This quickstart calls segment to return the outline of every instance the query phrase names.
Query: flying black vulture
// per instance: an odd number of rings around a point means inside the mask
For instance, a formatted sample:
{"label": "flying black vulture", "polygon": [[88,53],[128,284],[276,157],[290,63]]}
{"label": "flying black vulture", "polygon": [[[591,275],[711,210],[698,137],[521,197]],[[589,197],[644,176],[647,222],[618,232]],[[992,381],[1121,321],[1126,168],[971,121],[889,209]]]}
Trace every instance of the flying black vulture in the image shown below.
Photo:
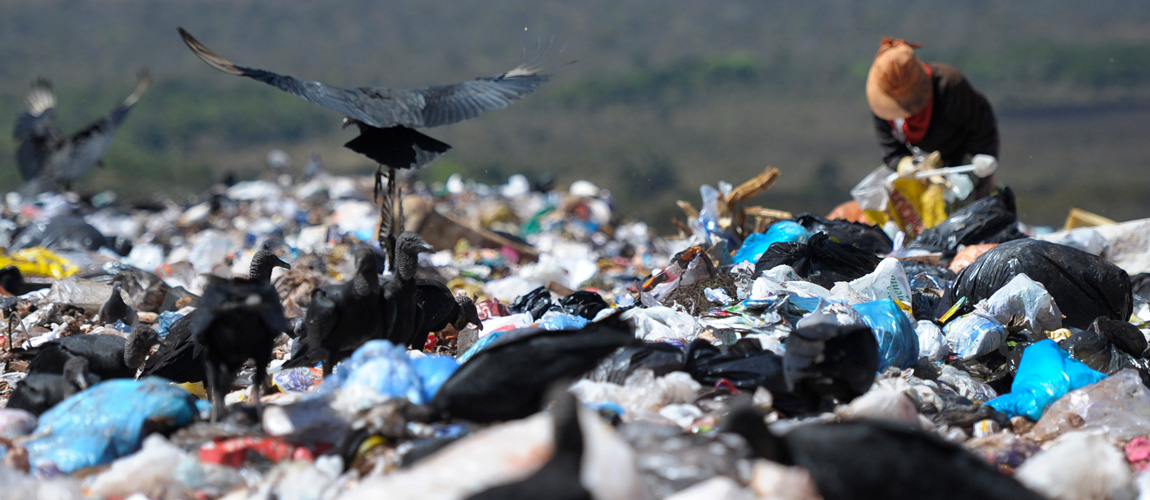
{"label": "flying black vulture", "polygon": [[[381,207],[381,218],[385,219],[380,228],[380,241],[388,256],[388,269],[395,270],[395,244],[402,227],[402,207],[399,203],[397,169],[413,169],[422,168],[450,149],[449,145],[414,130],[418,128],[442,126],[473,118],[483,113],[504,108],[533,91],[548,79],[541,64],[525,63],[496,76],[478,78],[461,83],[404,89],[381,87],[340,88],[313,81],[305,81],[259,69],[240,66],[214,53],[180,27],[179,33],[186,45],[202,60],[212,67],[225,73],[255,79],[345,115],[343,126],[355,125],[359,130],[359,135],[344,146],[388,167],[388,192]],[[376,172],[376,196],[382,189],[382,169]]]}
{"label": "flying black vulture", "polygon": [[62,373],[30,373],[17,384],[6,406],[13,409],[22,409],[38,416],[73,394],[84,390],[100,381],[99,377],[89,373],[87,360],[82,357],[74,357],[67,361],[63,367]]}
{"label": "flying black vulture", "polygon": [[[177,382],[200,382],[205,380],[204,366],[202,349],[193,342],[191,325],[199,317],[208,313],[201,307],[178,319],[171,325],[167,336],[159,351],[146,361],[142,374],[159,376]],[[255,282],[270,284],[271,271],[276,267],[290,268],[290,265],[274,254],[270,245],[265,242],[253,256],[249,269],[249,279]]]}
{"label": "flying black vulture", "polygon": [[113,334],[84,334],[65,337],[23,351],[19,356],[33,355],[28,367],[28,373],[44,373],[63,374],[66,365],[70,360],[78,357],[87,360],[87,370],[103,379],[124,378],[135,378],[137,370],[143,363],[145,358],[152,347],[160,343],[157,333],[146,325],[137,325],[126,338]]}
{"label": "flying black vulture", "polygon": [[36,190],[52,189],[59,185],[66,190],[71,188],[72,183],[86,175],[94,167],[100,165],[104,155],[110,147],[115,131],[135,104],[152,84],[148,71],[144,70],[139,73],[137,86],[133,93],[106,116],[70,136],[66,136],[54,125],[56,98],[50,82],[42,77],[34,82],[26,98],[27,109],[18,119],[13,136],[21,143],[17,152],[17,164],[24,180],[36,184]]}
{"label": "flying black vulture", "polygon": [[249,360],[254,361],[253,398],[255,405],[259,404],[268,364],[271,360],[276,337],[286,329],[286,322],[278,296],[270,283],[243,279],[225,279],[212,277],[197,310],[206,311],[193,319],[190,325],[192,340],[197,350],[201,351],[205,370],[205,380],[212,398],[212,423],[216,422],[223,413],[225,396],[232,386],[239,370]]}
{"label": "flying black vulture", "polygon": [[822,497],[827,500],[847,500],[877,498],[890,499],[941,499],[962,498],[1039,500],[1041,496],[996,470],[984,460],[959,446],[929,433],[889,422],[858,420],[839,423],[823,423],[798,426],[781,437],[772,433],[757,410],[747,405],[733,409],[720,425],[720,430],[738,434],[747,440],[755,456],[786,465],[799,466],[808,470]]}
{"label": "flying black vulture", "polygon": [[239,66],[211,51],[181,27],[179,34],[190,49],[211,67],[226,73],[258,80],[345,115],[345,125],[354,124],[360,128],[361,136],[345,145],[391,168],[421,168],[450,147],[412,129],[441,126],[469,119],[486,112],[504,108],[533,91],[549,78],[538,64],[523,64],[497,76],[479,78],[461,83],[405,89],[378,87],[341,88],[258,69]]}
{"label": "flying black vulture", "polygon": [[138,316],[135,310],[123,300],[121,293],[122,285],[121,281],[113,281],[113,290],[108,300],[100,307],[97,317],[98,322],[106,325],[121,321],[126,325],[130,326],[134,325],[137,321]]}
{"label": "flying black vulture", "polygon": [[396,244],[396,274],[383,283],[381,298],[385,337],[396,345],[412,348],[422,348],[426,339],[427,331],[420,331],[417,292],[419,288],[415,275],[418,269],[418,254],[434,250],[417,234],[408,232],[400,235]]}
{"label": "flying black vulture", "polygon": [[579,403],[570,392],[562,391],[551,409],[555,444],[553,456],[538,470],[523,480],[494,487],[471,496],[467,500],[530,500],[537,499],[572,500],[592,500],[592,495],[580,481],[584,444],[577,411]]}
{"label": "flying black vulture", "polygon": [[383,336],[383,316],[379,310],[380,299],[379,270],[375,253],[368,246],[356,251],[357,269],[351,280],[337,284],[322,286],[313,292],[312,300],[305,317],[305,336],[297,341],[292,357],[284,366],[289,367],[306,366],[314,363],[317,356],[322,360],[324,376],[330,375],[336,363],[366,342]]}

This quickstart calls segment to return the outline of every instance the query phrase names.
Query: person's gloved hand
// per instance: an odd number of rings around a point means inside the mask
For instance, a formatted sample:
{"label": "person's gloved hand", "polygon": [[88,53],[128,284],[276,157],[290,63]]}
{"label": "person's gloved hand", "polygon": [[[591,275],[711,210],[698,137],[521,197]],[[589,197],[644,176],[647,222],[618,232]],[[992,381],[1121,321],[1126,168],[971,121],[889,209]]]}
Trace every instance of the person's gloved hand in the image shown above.
{"label": "person's gloved hand", "polygon": [[896,170],[899,177],[909,177],[913,175],[917,168],[913,156],[903,156],[898,162]]}
{"label": "person's gloved hand", "polygon": [[998,164],[997,160],[994,156],[983,154],[977,154],[972,157],[971,163],[974,167],[973,173],[980,178],[984,178],[992,176],[996,171]]}

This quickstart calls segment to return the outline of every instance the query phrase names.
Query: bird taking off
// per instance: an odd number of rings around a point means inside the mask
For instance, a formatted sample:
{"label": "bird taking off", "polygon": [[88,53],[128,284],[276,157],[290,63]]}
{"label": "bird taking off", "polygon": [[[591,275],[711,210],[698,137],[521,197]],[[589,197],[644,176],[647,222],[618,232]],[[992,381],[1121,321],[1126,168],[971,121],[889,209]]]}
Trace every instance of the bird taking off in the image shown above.
{"label": "bird taking off", "polygon": [[403,169],[421,168],[451,147],[412,129],[446,125],[473,118],[485,112],[504,108],[538,88],[550,77],[542,72],[542,65],[533,63],[523,64],[496,76],[479,78],[461,83],[405,89],[381,87],[362,87],[346,89],[238,65],[214,53],[183,29],[178,29],[181,38],[197,56],[213,68],[229,74],[255,79],[345,115],[344,125],[358,125],[361,135],[344,146],[392,168]]}
{"label": "bird taking off", "polygon": [[65,136],[55,125],[56,98],[50,82],[42,78],[35,81],[26,98],[27,108],[17,121],[13,136],[21,143],[17,152],[17,165],[22,176],[37,192],[61,187],[70,190],[73,183],[87,174],[93,167],[101,165],[102,158],[109,149],[116,130],[135,104],[151,85],[151,78],[145,69],[139,73],[136,90],[106,116],[70,136]]}
{"label": "bird taking off", "polygon": [[543,73],[544,65],[539,63],[525,63],[496,76],[478,78],[461,83],[404,89],[381,87],[362,87],[346,89],[238,65],[214,53],[181,27],[178,31],[186,45],[202,60],[212,67],[225,73],[255,79],[345,115],[342,126],[356,125],[361,135],[343,145],[377,162],[380,166],[376,173],[376,199],[382,194],[382,166],[388,166],[388,187],[380,206],[380,243],[387,253],[389,269],[395,270],[396,241],[403,228],[402,206],[398,190],[398,170],[422,168],[450,149],[449,145],[421,133],[414,129],[446,125],[473,118],[483,113],[504,108],[538,88],[550,76]]}

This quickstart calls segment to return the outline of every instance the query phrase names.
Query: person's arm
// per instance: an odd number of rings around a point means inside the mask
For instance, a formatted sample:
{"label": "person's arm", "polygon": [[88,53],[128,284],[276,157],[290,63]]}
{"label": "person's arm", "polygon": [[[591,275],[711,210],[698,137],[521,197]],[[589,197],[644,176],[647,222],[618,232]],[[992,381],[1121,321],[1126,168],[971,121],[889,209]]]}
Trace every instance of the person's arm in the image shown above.
{"label": "person's arm", "polygon": [[878,140],[883,153],[883,160],[886,165],[892,169],[896,169],[901,158],[907,156],[912,155],[906,144],[900,141],[894,136],[892,128],[889,122],[876,116],[872,115]]}

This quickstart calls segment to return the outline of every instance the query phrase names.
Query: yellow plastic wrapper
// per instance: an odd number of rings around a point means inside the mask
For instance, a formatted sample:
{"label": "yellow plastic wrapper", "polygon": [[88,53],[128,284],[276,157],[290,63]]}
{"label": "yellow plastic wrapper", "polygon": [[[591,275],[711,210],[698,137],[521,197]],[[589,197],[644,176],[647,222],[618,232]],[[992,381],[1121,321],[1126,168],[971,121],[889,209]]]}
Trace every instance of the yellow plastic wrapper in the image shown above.
{"label": "yellow plastic wrapper", "polygon": [[44,277],[65,278],[77,273],[81,270],[68,261],[43,247],[31,247],[11,253],[0,250],[0,268],[11,266],[17,267],[23,275]]}
{"label": "yellow plastic wrapper", "polygon": [[183,388],[193,395],[200,399],[207,399],[208,395],[205,387],[202,382],[187,382],[185,383],[177,384],[177,386]]}

